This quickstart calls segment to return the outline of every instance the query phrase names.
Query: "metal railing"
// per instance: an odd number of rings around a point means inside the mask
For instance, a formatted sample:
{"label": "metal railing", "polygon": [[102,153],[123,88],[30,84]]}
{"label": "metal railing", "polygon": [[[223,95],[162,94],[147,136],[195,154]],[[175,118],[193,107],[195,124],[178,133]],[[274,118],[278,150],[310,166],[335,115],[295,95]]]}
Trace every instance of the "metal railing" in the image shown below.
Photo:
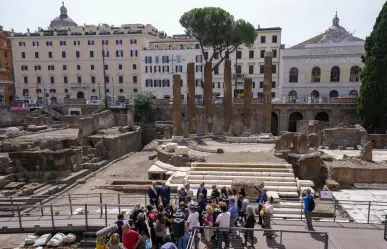
{"label": "metal railing", "polygon": [[[241,233],[245,233],[247,231],[253,231],[253,237],[255,232],[275,232],[277,238],[273,238],[273,240],[266,242],[269,246],[275,248],[297,248],[295,247],[290,247],[298,244],[296,243],[300,243],[299,238],[302,234],[311,236],[307,239],[303,238],[302,243],[304,245],[308,245],[308,241],[311,241],[311,248],[337,249],[341,249],[335,240],[330,236],[328,232],[307,231],[303,230],[296,230],[274,229],[248,228],[233,227],[228,230],[234,230],[237,235],[236,237],[240,236]],[[206,227],[196,227],[196,228],[189,238],[186,249],[203,248],[197,244],[201,242],[194,238],[197,237],[197,231],[208,229],[214,229],[214,232],[216,235],[220,228],[216,227],[212,228]],[[234,239],[233,247],[234,249],[245,248],[240,239]],[[284,235],[286,234],[297,235],[292,238]],[[315,247],[319,245],[315,241],[321,242],[321,247]],[[287,243],[291,244],[293,245],[287,245]],[[218,239],[216,243],[219,243]],[[292,241],[293,243],[289,242]],[[270,243],[272,246],[269,245]]]}

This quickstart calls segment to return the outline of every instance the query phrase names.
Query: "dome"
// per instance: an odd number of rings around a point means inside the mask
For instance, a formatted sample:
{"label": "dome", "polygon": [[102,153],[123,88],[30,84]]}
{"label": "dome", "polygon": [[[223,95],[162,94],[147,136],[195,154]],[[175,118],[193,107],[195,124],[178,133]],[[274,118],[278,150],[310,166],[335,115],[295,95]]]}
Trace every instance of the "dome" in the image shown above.
{"label": "dome", "polygon": [[67,9],[64,5],[64,2],[62,2],[62,5],[60,9],[60,16],[55,18],[56,19],[52,20],[49,27],[51,28],[66,27],[74,27],[78,26],[67,14]]}

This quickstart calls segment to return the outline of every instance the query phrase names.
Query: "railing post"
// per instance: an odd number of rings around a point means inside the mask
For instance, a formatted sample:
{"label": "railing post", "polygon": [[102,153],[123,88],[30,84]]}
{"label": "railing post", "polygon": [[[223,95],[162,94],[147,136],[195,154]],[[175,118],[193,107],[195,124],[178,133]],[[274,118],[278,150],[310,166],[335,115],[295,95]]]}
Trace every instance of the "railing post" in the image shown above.
{"label": "railing post", "polygon": [[103,214],[103,210],[102,201],[103,203],[102,198],[102,193],[100,193],[100,212],[101,210],[100,215],[101,219]]}
{"label": "railing post", "polygon": [[20,206],[17,206],[18,217],[19,221],[19,226],[21,231],[23,231],[22,223],[20,210]]}
{"label": "railing post", "polygon": [[[12,197],[10,197],[11,207],[14,207],[13,206],[13,201]],[[12,215],[12,216],[16,215],[14,213],[14,209],[12,208]]]}
{"label": "railing post", "polygon": [[87,208],[87,204],[85,204],[84,212],[85,214],[85,224],[87,230],[88,228],[88,216],[87,212],[88,214]]}
{"label": "railing post", "polygon": [[370,222],[370,215],[371,201],[369,201],[368,205],[368,209],[367,224],[371,223]]}
{"label": "railing post", "polygon": [[107,217],[107,204],[105,204],[105,224],[106,228],[108,224]]}
{"label": "railing post", "polygon": [[51,215],[52,225],[53,231],[55,231],[54,216],[53,211],[53,207],[54,206],[50,205]]}
{"label": "railing post", "polygon": [[73,215],[72,202],[70,193],[68,196],[69,200],[70,210],[70,214]]}
{"label": "railing post", "polygon": [[334,200],[334,223],[336,220],[336,212],[337,204],[336,200]]}
{"label": "railing post", "polygon": [[121,206],[120,208],[121,201],[120,194],[118,194],[118,206],[119,214],[121,214]]}
{"label": "railing post", "polygon": [[44,216],[44,210],[43,205],[41,199],[40,201],[40,206],[41,212],[41,216]]}
{"label": "railing post", "polygon": [[282,244],[282,237],[283,239],[282,233],[283,233],[281,229],[280,234],[280,244]]}
{"label": "railing post", "polygon": [[328,233],[325,233],[324,249],[329,249],[329,238]]}

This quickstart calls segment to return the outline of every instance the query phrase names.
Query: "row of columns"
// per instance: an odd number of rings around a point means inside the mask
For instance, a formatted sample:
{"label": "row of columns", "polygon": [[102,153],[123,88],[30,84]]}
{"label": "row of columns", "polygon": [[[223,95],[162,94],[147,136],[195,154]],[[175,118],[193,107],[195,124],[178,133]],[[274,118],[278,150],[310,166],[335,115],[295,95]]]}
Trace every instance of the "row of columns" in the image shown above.
{"label": "row of columns", "polygon": [[[272,56],[270,51],[265,54],[264,77],[264,96],[262,108],[263,108],[263,130],[270,133],[271,127],[272,104],[271,102],[272,80]],[[233,105],[232,100],[232,80],[231,61],[226,58],[224,70],[224,86],[223,113],[224,123],[223,130],[225,134],[229,134],[231,126]],[[208,133],[212,133],[214,109],[213,104],[212,69],[212,62],[206,62],[204,69],[204,89],[203,104],[205,108],[205,119]],[[196,113],[195,90],[195,82],[194,63],[188,63],[187,68],[187,105],[188,127],[190,134],[196,134]],[[181,100],[181,76],[177,74],[173,76],[173,135],[176,140],[183,136]],[[252,78],[244,78],[244,105],[243,120],[245,133],[251,133],[252,105]]]}

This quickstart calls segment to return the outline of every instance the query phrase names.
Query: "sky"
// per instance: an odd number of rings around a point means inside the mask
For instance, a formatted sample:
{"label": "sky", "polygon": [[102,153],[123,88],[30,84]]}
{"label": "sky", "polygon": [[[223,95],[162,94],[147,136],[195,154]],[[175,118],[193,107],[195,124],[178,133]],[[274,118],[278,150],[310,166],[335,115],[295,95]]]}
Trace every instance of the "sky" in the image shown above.
{"label": "sky", "polygon": [[[386,0],[247,0],[142,0],[137,1],[131,0],[64,0],[64,3],[68,10],[68,15],[79,25],[104,23],[116,26],[133,23],[151,24],[160,30],[166,31],[168,35],[185,33],[179,22],[181,15],[193,8],[202,7],[220,7],[231,13],[237,19],[244,19],[257,27],[259,23],[261,28],[272,27],[282,27],[282,38],[281,43],[288,47],[299,43],[323,32],[332,25],[332,20],[337,10],[341,25],[356,36],[365,39],[371,32],[376,19]],[[0,24],[7,30],[13,29],[17,32],[26,32],[28,27],[31,31],[36,31],[38,27],[47,28],[51,20],[59,15],[59,9],[62,4],[62,0],[0,0],[1,6]]]}

